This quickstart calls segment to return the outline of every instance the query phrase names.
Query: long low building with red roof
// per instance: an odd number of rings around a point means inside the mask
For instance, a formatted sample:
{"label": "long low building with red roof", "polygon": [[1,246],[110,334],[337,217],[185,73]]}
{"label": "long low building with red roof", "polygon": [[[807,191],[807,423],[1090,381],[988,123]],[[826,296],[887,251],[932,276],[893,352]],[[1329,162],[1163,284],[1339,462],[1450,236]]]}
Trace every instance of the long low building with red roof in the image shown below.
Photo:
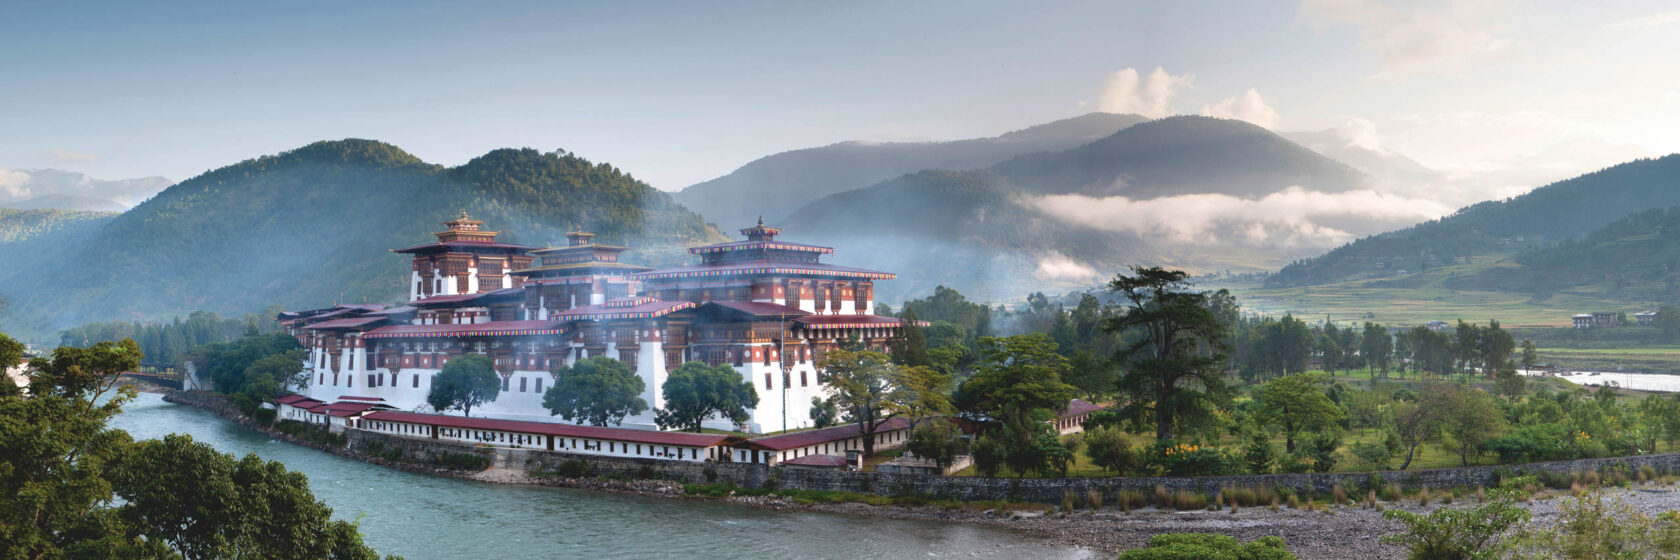
{"label": "long low building with red roof", "polygon": [[602,456],[703,462],[728,460],[730,446],[745,440],[731,435],[659,431],[426,414],[391,411],[377,411],[363,414],[353,422],[356,429],[395,436],[507,447],[517,447]]}
{"label": "long low building with red roof", "polygon": [[322,309],[281,313],[276,319],[309,350],[305,396],[327,404],[346,395],[373,397],[398,410],[433,411],[427,400],[434,377],[453,359],[470,354],[488,355],[502,381],[498,397],[473,409],[491,419],[562,422],[542,406],[544,392],[554,386],[556,372],[585,358],[604,356],[620,360],[642,379],[648,412],[625,419],[627,426],[654,428],[656,410],[664,407],[663,385],[669,373],[688,361],[732,368],[756,389],[759,402],[744,425],[711,418],[704,426],[734,431],[769,432],[810,427],[809,402],[827,393],[817,365],[833,350],[853,339],[868,349],[885,351],[902,336],[904,325],[899,318],[875,315],[874,282],[891,279],[894,274],[823,263],[831,248],[776,240],[780,230],[762,224],[740,230],[747,239],[689,248],[692,264],[656,269],[620,260],[629,247],[594,242],[595,235],[578,229],[566,234],[566,247],[542,248],[505,243],[464,212],[430,243],[394,250],[411,258],[408,301],[401,305],[342,304]]}
{"label": "long low building with red roof", "polygon": [[[844,457],[848,450],[863,451],[864,438],[857,423],[838,426],[751,439],[736,446],[733,462],[761,463],[773,466],[782,462],[813,455],[831,455]],[[874,430],[874,450],[896,449],[906,444],[912,423],[907,419],[896,416],[881,423]]]}

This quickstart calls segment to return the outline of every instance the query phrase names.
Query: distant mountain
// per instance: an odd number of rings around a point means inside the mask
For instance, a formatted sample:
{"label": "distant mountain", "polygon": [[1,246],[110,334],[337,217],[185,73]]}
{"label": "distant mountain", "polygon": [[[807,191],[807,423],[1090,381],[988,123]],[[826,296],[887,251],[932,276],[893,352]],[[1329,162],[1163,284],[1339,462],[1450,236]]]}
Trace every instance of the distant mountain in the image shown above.
{"label": "distant mountain", "polygon": [[1147,120],[1139,115],[1092,113],[987,138],[939,142],[844,142],[826,146],[779,153],[755,160],[724,176],[691,186],[675,194],[676,200],[707,217],[712,223],[727,227],[750,222],[760,215],[776,221],[808,203],[830,194],[866,187],[904,174],[929,169],[966,170],[986,167],[1015,156],[1044,151],[1063,150],[1079,146]]}
{"label": "distant mountain", "polygon": [[1457,277],[1446,283],[1450,288],[1466,290],[1510,291],[1528,293],[1542,299],[1562,290],[1593,286],[1608,299],[1628,301],[1680,302],[1680,206],[1649,210],[1612,222],[1583,236],[1534,249],[1475,274]]}
{"label": "distant mountain", "polygon": [[1296,144],[1266,129],[1241,121],[1195,116],[1175,116],[1138,124],[1091,143],[1065,151],[1022,155],[991,168],[1022,188],[1042,194],[1076,193],[1094,196],[1125,196],[1135,200],[1187,194],[1226,194],[1241,197],[1263,196],[1294,185],[1316,192],[1342,192],[1364,185],[1366,177],[1355,169]]}
{"label": "distant mountain", "polygon": [[1511,254],[1583,236],[1610,223],[1648,209],[1680,205],[1680,153],[1656,159],[1641,159],[1545,186],[1518,197],[1475,204],[1442,219],[1426,222],[1409,228],[1360,239],[1319,256],[1288,265],[1266,280],[1268,288],[1324,284],[1362,278],[1391,277],[1403,269],[1411,273],[1454,263],[1465,257],[1495,254]]}
{"label": "distant mountain", "polygon": [[0,316],[0,329],[37,340],[50,340],[59,329],[95,320],[159,318],[206,310],[226,315],[257,311],[275,303],[290,307],[330,305],[335,302],[394,302],[405,298],[408,260],[387,251],[428,242],[444,221],[464,210],[503,233],[502,240],[540,246],[556,241],[575,224],[600,234],[602,240],[641,247],[640,260],[659,263],[682,259],[682,245],[721,240],[722,236],[665,194],[606,164],[595,164],[573,155],[499,148],[454,169],[428,164],[391,145],[365,140],[320,142],[214,170],[174,186],[83,236],[42,252],[30,267],[0,269],[0,295],[11,303]]}
{"label": "distant mountain", "polygon": [[127,210],[127,206],[108,200],[76,195],[62,194],[48,194],[16,202],[0,203],[7,207],[21,210],[54,209],[81,211],[120,212]]}
{"label": "distant mountain", "polygon": [[[1149,235],[1148,228],[1116,228],[1046,212],[1038,201],[1048,195],[1079,195],[1091,206],[1123,198],[1127,202],[1175,198],[1175,204],[1206,207],[1208,202],[1182,197],[1215,193],[1246,199],[1306,188],[1314,192],[1341,192],[1362,185],[1365,175],[1256,126],[1239,121],[1197,117],[1173,117],[1135,125],[1088,144],[1068,150],[1020,156],[978,171],[928,171],[906,175],[868,188],[831,195],[807,205],[784,221],[789,237],[836,246],[835,261],[898,272],[901,279],[877,289],[887,299],[923,293],[940,283],[983,300],[1073,285],[1087,285],[1111,275],[1125,264],[1173,264],[1207,269],[1268,262],[1278,251],[1200,239],[1189,242]],[[1136,217],[1116,214],[1115,222]],[[1242,227],[1220,223],[1223,230]]]}
{"label": "distant mountain", "polygon": [[[28,209],[51,208],[78,210],[124,210],[161,191],[173,182],[160,176],[117,180],[95,179],[81,173],[52,169],[29,169],[25,170],[0,170],[0,207]],[[100,208],[77,207],[88,205],[90,200],[99,201]]]}
{"label": "distant mountain", "polygon": [[1377,179],[1397,184],[1412,184],[1438,181],[1442,179],[1442,174],[1421,164],[1407,156],[1384,149],[1365,147],[1351,141],[1335,128],[1317,131],[1284,132],[1280,135],[1297,144],[1352,167]]}

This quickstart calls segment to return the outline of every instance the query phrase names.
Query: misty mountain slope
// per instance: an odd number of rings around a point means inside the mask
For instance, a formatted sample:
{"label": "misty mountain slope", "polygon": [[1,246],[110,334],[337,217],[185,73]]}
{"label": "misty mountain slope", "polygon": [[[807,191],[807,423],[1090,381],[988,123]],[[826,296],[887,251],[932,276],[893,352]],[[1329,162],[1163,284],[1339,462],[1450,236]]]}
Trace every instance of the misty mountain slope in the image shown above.
{"label": "misty mountain slope", "polygon": [[48,194],[14,202],[0,203],[4,207],[23,210],[54,209],[76,211],[118,212],[128,210],[127,206],[108,200],[84,196],[65,194]]}
{"label": "misty mountain slope", "polygon": [[[1303,192],[1340,192],[1362,184],[1362,173],[1244,122],[1198,117],[1175,117],[1134,125],[1093,143],[1063,151],[1020,156],[981,171],[914,173],[864,189],[837,194],[815,201],[793,214],[784,225],[792,238],[836,246],[836,261],[900,272],[898,287],[884,282],[883,297],[924,292],[941,283],[980,298],[1017,296],[1025,291],[1091,285],[1129,264],[1164,264],[1196,269],[1263,270],[1316,251],[1323,246],[1275,246],[1265,239],[1215,237],[1232,231],[1293,231],[1300,224],[1259,224],[1268,216],[1205,217],[1204,232],[1160,231],[1182,221],[1173,208],[1209,205],[1195,199],[1156,209],[1122,206],[1106,211],[1107,196],[1147,199],[1216,193],[1256,198],[1286,191],[1301,192],[1302,183],[1324,189]],[[1046,204],[1046,199],[1067,193],[1093,198]],[[1066,215],[1068,209],[1091,210],[1076,220]],[[1105,227],[1130,220],[1137,223],[1124,227]]]}
{"label": "misty mountain slope", "polygon": [[720,235],[664,194],[611,167],[571,156],[510,149],[495,150],[454,169],[428,164],[389,144],[363,140],[320,142],[277,155],[247,160],[177,184],[28,270],[6,272],[0,280],[0,294],[13,303],[0,318],[5,329],[39,337],[87,321],[171,316],[201,309],[226,314],[256,311],[274,303],[297,308],[352,301],[393,302],[405,298],[408,258],[387,251],[425,243],[463,209],[512,242],[541,246],[557,242],[575,224],[599,233],[602,240],[649,248],[653,260],[671,259],[681,245],[721,239]]}
{"label": "misty mountain slope", "polygon": [[1286,266],[1266,281],[1267,288],[1325,284],[1361,278],[1393,276],[1399,268],[1414,272],[1451,263],[1456,259],[1474,255],[1506,254],[1578,237],[1639,211],[1680,205],[1680,153],[1656,159],[1637,160],[1542,187],[1520,196],[1505,200],[1483,202],[1461,209],[1453,215],[1401,230],[1368,237],[1337,248],[1322,255]]}
{"label": "misty mountain slope", "polygon": [[1680,296],[1680,206],[1648,210],[1610,223],[1579,238],[1566,240],[1520,254],[1501,266],[1490,267],[1477,274],[1453,279],[1446,284],[1455,289],[1524,292],[1541,299],[1563,290],[1593,288],[1604,298],[1625,301],[1673,301]]}
{"label": "misty mountain slope", "polygon": [[1110,136],[1070,150],[1023,155],[998,164],[992,169],[1018,186],[1042,194],[1076,193],[1097,196],[1122,196],[1139,199],[1188,194],[1224,194],[1251,198],[1298,186],[1314,192],[1341,192],[1365,185],[1366,177],[1355,169],[1296,144],[1260,127],[1241,121],[1195,116],[1179,116],[1155,120],[1129,127]]}
{"label": "misty mountain slope", "polygon": [[1415,184],[1441,180],[1441,174],[1404,155],[1379,148],[1373,149],[1358,145],[1345,138],[1336,128],[1328,130],[1288,132],[1280,133],[1284,138],[1327,157],[1343,163],[1375,178],[1380,178],[1403,184]]}
{"label": "misty mountain slope", "polygon": [[23,210],[0,208],[0,263],[4,263],[0,270],[20,270],[35,267],[42,257],[60,251],[63,247],[77,244],[116,217],[116,213],[49,209]]}
{"label": "misty mountain slope", "polygon": [[760,215],[776,221],[810,202],[829,194],[866,187],[904,174],[929,169],[972,169],[985,167],[1017,155],[1076,147],[1147,120],[1139,115],[1092,113],[987,138],[939,142],[872,143],[866,142],[844,142],[821,147],[789,151],[760,158],[724,176],[690,186],[673,196],[680,202],[725,229],[753,221]]}
{"label": "misty mountain slope", "polygon": [[877,296],[889,301],[922,295],[941,284],[954,286],[969,296],[982,299],[1020,296],[1020,287],[1046,282],[1085,282],[1104,274],[1077,263],[1084,262],[1116,262],[1142,255],[1147,245],[1133,238],[1095,232],[1055,220],[1017,202],[1021,192],[990,171],[957,171],[931,170],[902,176],[868,188],[829,195],[804,207],[785,221],[784,238],[836,246],[832,262],[898,273],[898,279],[877,284]]}

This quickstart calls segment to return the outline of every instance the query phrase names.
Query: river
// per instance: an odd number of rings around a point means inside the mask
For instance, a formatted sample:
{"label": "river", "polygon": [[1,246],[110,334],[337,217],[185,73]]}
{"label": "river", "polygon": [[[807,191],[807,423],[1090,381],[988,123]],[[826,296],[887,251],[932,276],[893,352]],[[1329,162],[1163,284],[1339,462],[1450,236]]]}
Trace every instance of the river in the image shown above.
{"label": "river", "polygon": [[976,526],[799,512],[777,512],[709,501],[663,499],[556,488],[489,484],[392,470],[277,441],[195,408],[163,402],[160,395],[143,393],[112,423],[138,439],[157,438],[169,433],[183,433],[238,457],[252,452],[307,475],[314,495],[333,509],[335,517],[358,522],[368,544],[384,554],[398,554],[412,560],[459,558],[847,558],[1093,558],[1091,551],[1048,547],[1022,534]]}

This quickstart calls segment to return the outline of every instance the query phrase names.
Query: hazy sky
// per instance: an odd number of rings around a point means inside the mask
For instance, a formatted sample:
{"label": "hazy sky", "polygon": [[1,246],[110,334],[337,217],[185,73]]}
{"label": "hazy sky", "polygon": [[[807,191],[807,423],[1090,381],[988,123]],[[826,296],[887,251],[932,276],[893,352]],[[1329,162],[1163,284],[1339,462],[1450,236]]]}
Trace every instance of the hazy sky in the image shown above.
{"label": "hazy sky", "polygon": [[0,19],[0,170],[54,167],[110,178],[162,175],[179,181],[216,167],[326,139],[358,137],[388,141],[430,162],[455,166],[496,147],[562,148],[618,166],[664,190],[680,189],[770,153],[852,139],[917,140],[985,136],[1094,110],[1231,115],[1282,131],[1335,128],[1368,147],[1393,150],[1450,173],[1476,173],[1508,167],[1599,165],[1631,154],[1680,152],[1680,8],[1669,2],[1417,3],[1310,0],[1303,2],[1154,2],[1141,4],[1024,2],[511,3],[345,2],[36,2],[9,5]]}

